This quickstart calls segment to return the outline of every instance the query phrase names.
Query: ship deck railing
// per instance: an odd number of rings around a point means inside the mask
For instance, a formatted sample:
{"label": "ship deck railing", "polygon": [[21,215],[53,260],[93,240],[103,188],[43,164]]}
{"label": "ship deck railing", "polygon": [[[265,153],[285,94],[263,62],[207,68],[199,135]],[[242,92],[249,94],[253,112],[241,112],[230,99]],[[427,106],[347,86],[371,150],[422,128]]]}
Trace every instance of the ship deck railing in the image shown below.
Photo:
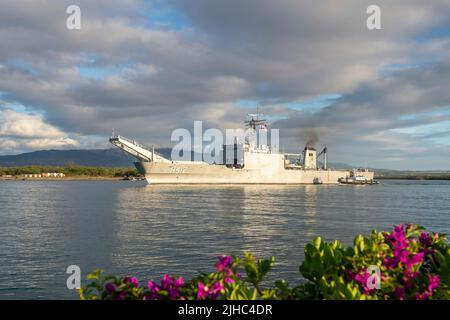
{"label": "ship deck railing", "polygon": [[157,155],[163,158],[165,158],[165,156],[155,151],[154,151],[154,147],[145,145],[138,142],[136,140],[127,138],[121,135],[114,135],[109,139],[115,140],[122,139],[131,143],[135,145],[136,146],[151,152],[154,152],[155,155]]}

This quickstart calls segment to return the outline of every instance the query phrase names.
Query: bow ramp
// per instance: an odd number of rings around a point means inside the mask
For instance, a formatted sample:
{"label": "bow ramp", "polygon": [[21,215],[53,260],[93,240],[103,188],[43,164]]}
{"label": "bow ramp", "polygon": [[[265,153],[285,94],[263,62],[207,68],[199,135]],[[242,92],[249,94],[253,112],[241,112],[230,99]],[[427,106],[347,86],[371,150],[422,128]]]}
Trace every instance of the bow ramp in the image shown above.
{"label": "bow ramp", "polygon": [[142,161],[151,162],[172,162],[155,152],[153,147],[148,147],[143,145],[132,139],[129,139],[119,135],[113,135],[109,140],[112,144],[138,159]]}

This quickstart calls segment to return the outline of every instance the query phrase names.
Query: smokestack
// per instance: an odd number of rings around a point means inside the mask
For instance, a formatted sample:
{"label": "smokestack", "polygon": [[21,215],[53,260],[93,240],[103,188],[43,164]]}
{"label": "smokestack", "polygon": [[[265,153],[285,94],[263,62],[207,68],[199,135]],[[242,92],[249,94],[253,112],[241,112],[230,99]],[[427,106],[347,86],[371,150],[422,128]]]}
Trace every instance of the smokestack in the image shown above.
{"label": "smokestack", "polygon": [[315,169],[317,168],[316,155],[316,149],[312,147],[306,146],[305,147],[303,153],[303,165],[304,169]]}

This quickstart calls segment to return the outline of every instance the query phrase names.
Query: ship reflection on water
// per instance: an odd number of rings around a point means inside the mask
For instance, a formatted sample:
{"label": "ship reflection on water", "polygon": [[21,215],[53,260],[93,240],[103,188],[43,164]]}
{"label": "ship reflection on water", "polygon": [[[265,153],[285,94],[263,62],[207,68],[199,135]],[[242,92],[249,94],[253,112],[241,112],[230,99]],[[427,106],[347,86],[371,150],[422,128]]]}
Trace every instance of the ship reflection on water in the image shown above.
{"label": "ship reflection on water", "polygon": [[310,239],[317,235],[313,231],[314,226],[317,222],[316,218],[317,214],[317,189],[320,186],[312,185],[306,185],[304,187],[305,195],[304,193],[305,198],[304,207],[304,222],[306,227],[304,232]]}
{"label": "ship reflection on water", "polygon": [[[141,187],[123,189],[118,195],[117,208],[118,244],[115,255],[118,267],[124,258],[137,274],[160,276],[165,272],[190,275],[199,270],[208,271],[212,269],[215,256],[222,254],[240,254],[250,252],[261,257],[275,256],[277,261],[274,270],[278,277],[284,277],[295,282],[299,280],[298,265],[303,259],[304,246],[316,236],[320,235],[330,241],[337,239],[349,245],[357,233],[369,233],[373,228],[387,228],[396,223],[413,220],[402,202],[401,195],[392,195],[388,184],[385,188],[355,187],[332,185],[149,185]],[[385,200],[390,197],[389,204]]]}
{"label": "ship reflection on water", "polygon": [[[327,212],[327,194],[337,190],[338,186],[292,185],[150,185],[141,187],[125,189],[118,195],[117,208],[118,244],[115,262],[119,265],[125,262],[133,267],[138,274],[144,273],[159,276],[165,272],[179,273],[194,272],[200,270],[209,271],[213,266],[214,257],[221,254],[240,254],[250,252],[261,257],[276,256],[275,272],[293,280],[298,279],[298,264],[303,258],[304,245],[317,235],[330,233],[335,227],[328,216],[332,212]],[[340,233],[332,235],[347,241],[350,233],[344,238]],[[341,217],[340,222],[348,221],[350,230],[353,223],[346,218]]]}

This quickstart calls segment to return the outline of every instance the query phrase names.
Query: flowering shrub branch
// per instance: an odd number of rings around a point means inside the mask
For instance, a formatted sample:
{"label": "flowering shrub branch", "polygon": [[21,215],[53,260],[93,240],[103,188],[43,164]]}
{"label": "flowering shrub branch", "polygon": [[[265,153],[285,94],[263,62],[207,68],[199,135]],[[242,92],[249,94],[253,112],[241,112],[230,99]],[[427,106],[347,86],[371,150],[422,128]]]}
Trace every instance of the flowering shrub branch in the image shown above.
{"label": "flowering shrub branch", "polygon": [[265,288],[262,284],[274,263],[274,259],[258,259],[247,252],[243,258],[235,256],[220,256],[215,266],[215,271],[209,274],[201,273],[195,278],[187,280],[180,276],[165,275],[159,282],[151,281],[141,284],[133,277],[103,276],[99,269],[87,277],[93,281],[79,290],[80,299],[145,300],[184,300],[223,299],[227,300],[282,299],[424,299],[450,299],[450,247],[443,235],[427,233],[425,229],[419,226],[407,225],[397,225],[392,232],[381,232],[373,231],[369,237],[358,235],[355,239],[352,247],[345,247],[338,241],[328,243],[317,237],[305,247],[305,260],[299,268],[303,278],[300,285],[291,288],[285,280],[275,281],[272,287]]}

